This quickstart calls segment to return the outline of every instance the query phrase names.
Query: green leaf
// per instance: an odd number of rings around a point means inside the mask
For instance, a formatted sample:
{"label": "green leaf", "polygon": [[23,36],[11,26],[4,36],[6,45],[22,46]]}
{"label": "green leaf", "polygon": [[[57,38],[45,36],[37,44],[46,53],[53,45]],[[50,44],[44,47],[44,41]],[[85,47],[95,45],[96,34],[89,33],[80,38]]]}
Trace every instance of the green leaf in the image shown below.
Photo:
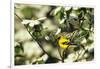
{"label": "green leaf", "polygon": [[37,64],[44,64],[45,62],[43,60],[39,60],[38,59]]}
{"label": "green leaf", "polygon": [[33,11],[32,7],[26,7],[21,10],[21,11],[25,18],[29,19],[32,18],[33,14],[33,12],[31,11]]}
{"label": "green leaf", "polygon": [[88,45],[92,44],[94,41],[89,39],[88,38],[87,43]]}
{"label": "green leaf", "polygon": [[19,42],[19,45],[15,46],[15,52],[16,54],[20,54],[20,52],[24,52],[24,49],[21,42]]}
{"label": "green leaf", "polygon": [[15,49],[15,53],[20,53],[21,48],[18,46],[16,46]]}
{"label": "green leaf", "polygon": [[89,22],[90,21],[86,20],[82,23],[82,28],[86,30],[89,30],[90,24],[89,26]]}

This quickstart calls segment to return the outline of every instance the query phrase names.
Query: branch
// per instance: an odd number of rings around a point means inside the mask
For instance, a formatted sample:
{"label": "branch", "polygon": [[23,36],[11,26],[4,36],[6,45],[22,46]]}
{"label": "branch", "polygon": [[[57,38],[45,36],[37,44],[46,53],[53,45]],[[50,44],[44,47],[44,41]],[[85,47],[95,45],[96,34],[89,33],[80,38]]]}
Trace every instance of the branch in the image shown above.
{"label": "branch", "polygon": [[63,54],[62,56],[61,51],[58,47],[58,50],[62,63],[64,63]]}

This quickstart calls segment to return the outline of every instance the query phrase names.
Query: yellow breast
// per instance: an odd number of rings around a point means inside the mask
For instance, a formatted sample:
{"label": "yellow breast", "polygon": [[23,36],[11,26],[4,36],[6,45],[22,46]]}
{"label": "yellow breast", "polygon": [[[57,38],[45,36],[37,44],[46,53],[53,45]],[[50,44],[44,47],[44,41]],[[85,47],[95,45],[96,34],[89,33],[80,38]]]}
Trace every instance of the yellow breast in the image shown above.
{"label": "yellow breast", "polygon": [[69,45],[63,43],[68,42],[70,42],[70,40],[62,36],[61,36],[58,42],[59,46],[64,49],[68,47]]}

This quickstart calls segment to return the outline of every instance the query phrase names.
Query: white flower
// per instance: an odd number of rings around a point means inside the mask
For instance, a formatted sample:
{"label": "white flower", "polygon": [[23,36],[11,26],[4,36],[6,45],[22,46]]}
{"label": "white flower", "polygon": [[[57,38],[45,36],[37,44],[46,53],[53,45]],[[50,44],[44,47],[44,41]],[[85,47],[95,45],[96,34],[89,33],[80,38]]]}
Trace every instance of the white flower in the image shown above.
{"label": "white flower", "polygon": [[32,20],[24,20],[20,23],[25,24],[32,23],[34,21]]}
{"label": "white flower", "polygon": [[45,39],[48,40],[50,39],[49,36],[45,36]]}
{"label": "white flower", "polygon": [[39,21],[44,20],[48,17],[42,17],[38,19]]}
{"label": "white flower", "polygon": [[32,26],[36,25],[40,24],[40,21],[38,20],[24,20],[23,19],[22,24],[29,24],[29,26],[34,27]]}
{"label": "white flower", "polygon": [[62,31],[60,30],[62,29],[58,28],[56,33],[54,34],[56,35],[60,33]]}
{"label": "white flower", "polygon": [[35,25],[37,25],[41,23],[37,20],[34,20],[28,25],[32,27]]}
{"label": "white flower", "polygon": [[41,24],[40,23],[41,20],[45,20],[46,18],[47,17],[42,17],[36,20],[24,20],[20,23],[25,24],[29,24],[29,26],[33,27],[35,25]]}

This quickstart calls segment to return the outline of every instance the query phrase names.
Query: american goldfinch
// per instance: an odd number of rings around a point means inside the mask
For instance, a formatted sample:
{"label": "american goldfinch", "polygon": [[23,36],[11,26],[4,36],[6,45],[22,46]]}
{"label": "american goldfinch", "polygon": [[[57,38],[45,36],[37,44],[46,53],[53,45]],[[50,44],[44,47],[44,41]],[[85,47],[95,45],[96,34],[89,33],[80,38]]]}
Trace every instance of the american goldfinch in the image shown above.
{"label": "american goldfinch", "polygon": [[69,41],[71,40],[63,36],[62,36],[60,37],[59,38],[58,43],[60,47],[64,49],[68,47],[70,45],[65,43],[67,43],[71,42]]}
{"label": "american goldfinch", "polygon": [[57,42],[58,40],[58,44],[61,48],[65,49],[69,47],[70,46],[82,46],[75,43],[74,44],[71,40],[73,33],[74,32],[71,33],[63,32],[58,35],[58,39]]}
{"label": "american goldfinch", "polygon": [[76,44],[72,42],[71,41],[70,39],[63,36],[62,36],[58,38],[58,45],[63,49],[65,49],[69,47],[83,47],[81,48],[85,49],[84,46],[80,44],[81,45],[77,44]]}

